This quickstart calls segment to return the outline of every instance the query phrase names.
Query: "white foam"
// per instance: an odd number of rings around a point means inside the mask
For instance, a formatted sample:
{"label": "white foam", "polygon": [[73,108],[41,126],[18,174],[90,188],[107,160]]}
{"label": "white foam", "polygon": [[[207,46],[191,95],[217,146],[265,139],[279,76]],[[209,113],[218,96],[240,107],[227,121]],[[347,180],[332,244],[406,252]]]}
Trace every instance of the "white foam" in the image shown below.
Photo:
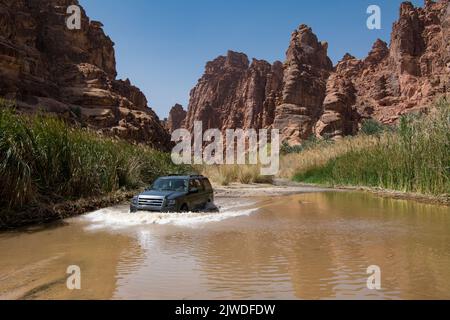
{"label": "white foam", "polygon": [[143,212],[134,213],[130,213],[128,207],[124,206],[106,208],[84,215],[83,219],[89,222],[88,230],[92,230],[106,228],[120,229],[134,226],[147,225],[167,225],[186,226],[193,227],[208,223],[219,222],[228,219],[243,216],[248,216],[257,211],[257,208],[249,208],[250,203],[246,202],[238,205],[225,206],[220,208],[219,212],[208,212],[170,213]]}

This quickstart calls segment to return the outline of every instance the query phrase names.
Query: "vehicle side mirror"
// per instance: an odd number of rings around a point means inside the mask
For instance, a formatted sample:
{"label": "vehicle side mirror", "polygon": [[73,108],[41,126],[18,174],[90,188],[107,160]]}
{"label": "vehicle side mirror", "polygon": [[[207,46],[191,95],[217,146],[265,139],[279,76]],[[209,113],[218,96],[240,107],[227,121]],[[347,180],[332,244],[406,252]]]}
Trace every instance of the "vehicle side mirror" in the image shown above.
{"label": "vehicle side mirror", "polygon": [[199,192],[200,191],[196,188],[191,188],[189,193],[194,194]]}

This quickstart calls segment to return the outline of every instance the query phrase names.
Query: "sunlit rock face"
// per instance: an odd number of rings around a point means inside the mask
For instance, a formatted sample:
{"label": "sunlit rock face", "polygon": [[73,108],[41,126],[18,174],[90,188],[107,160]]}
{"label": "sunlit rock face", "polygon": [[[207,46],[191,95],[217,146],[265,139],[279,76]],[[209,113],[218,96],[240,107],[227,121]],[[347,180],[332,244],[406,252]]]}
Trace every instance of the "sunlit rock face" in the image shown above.
{"label": "sunlit rock face", "polygon": [[373,118],[383,123],[392,124],[396,122],[401,115],[411,112],[418,112],[425,111],[436,98],[450,92],[449,74],[448,70],[450,63],[449,1],[436,2],[426,1],[424,8],[416,8],[409,2],[403,3],[400,8],[400,17],[393,27],[390,47],[380,39],[376,41],[368,56],[362,60],[346,57],[336,66],[335,71],[329,79],[327,86],[327,95],[323,105],[324,113],[316,128],[315,133],[320,136],[340,137],[357,132],[357,125],[363,118]]}
{"label": "sunlit rock face", "polygon": [[356,89],[356,107],[360,115],[366,118],[370,117],[388,124],[395,123],[401,115],[411,112],[419,112],[425,110],[437,97],[450,92],[449,73],[446,67],[450,61],[450,33],[448,9],[449,0],[442,0],[437,2],[425,1],[424,8],[416,8],[409,2],[403,3],[400,8],[400,17],[393,27],[389,49],[378,39],[368,57],[362,60],[362,68],[351,79]]}
{"label": "sunlit rock face", "polygon": [[167,148],[171,139],[162,126],[156,114],[149,108],[144,94],[128,80],[116,80],[116,67],[114,43],[103,31],[101,23],[89,19],[81,7],[81,30],[68,30],[66,23],[68,5],[79,5],[76,0],[5,0],[0,3],[0,96],[17,101],[20,110],[33,112],[38,109],[50,112],[70,120],[75,124],[82,124],[100,132],[117,136],[137,142],[142,142],[161,149]]}
{"label": "sunlit rock face", "polygon": [[335,72],[328,78],[326,89],[326,95],[323,104],[323,109],[322,114],[319,119],[315,124],[314,131],[317,136],[329,138],[339,138],[344,136],[356,134],[358,130],[359,115],[355,107],[356,99],[356,87],[351,79],[359,72],[362,67],[363,63],[347,53],[342,60],[337,64]]}
{"label": "sunlit rock face", "polygon": [[253,59],[251,64],[246,54],[230,51],[225,56],[221,56],[212,61],[207,63],[204,74],[196,86],[191,92],[186,124],[188,129],[192,129],[195,121],[203,121],[204,129],[213,128],[225,129],[230,128],[260,128],[270,126],[273,121],[275,110],[281,91],[283,72],[282,63],[276,62],[272,65],[266,61]]}
{"label": "sunlit rock face", "polygon": [[348,54],[334,67],[327,55],[328,43],[320,41],[308,26],[302,25],[292,34],[284,64],[276,62],[272,65],[266,61],[254,59],[251,64],[245,54],[231,52],[208,63],[204,74],[192,92],[185,125],[192,129],[194,121],[203,121],[205,128],[275,128],[280,130],[285,142],[297,144],[313,135],[321,137],[336,138],[357,133],[363,120],[370,117],[387,124],[395,124],[402,114],[425,111],[437,97],[450,92],[450,27],[449,0],[436,1],[426,1],[424,8],[417,8],[407,1],[401,5],[399,19],[393,27],[390,45],[381,40],[377,40],[366,58],[359,60]]}
{"label": "sunlit rock face", "polygon": [[305,25],[301,25],[292,35],[286,58],[284,65],[284,71],[282,97],[281,103],[276,108],[276,114],[273,127],[280,130],[285,140],[292,144],[297,144],[311,136],[313,131],[313,128],[319,117],[322,110],[322,106],[326,91],[326,83],[329,76],[333,69],[332,63],[327,54],[328,43],[323,42],[319,42],[316,36],[309,27]]}
{"label": "sunlit rock face", "polygon": [[168,120],[167,121],[167,130],[171,133],[176,130],[184,127],[187,114],[187,113],[180,104],[176,104],[170,111]]}

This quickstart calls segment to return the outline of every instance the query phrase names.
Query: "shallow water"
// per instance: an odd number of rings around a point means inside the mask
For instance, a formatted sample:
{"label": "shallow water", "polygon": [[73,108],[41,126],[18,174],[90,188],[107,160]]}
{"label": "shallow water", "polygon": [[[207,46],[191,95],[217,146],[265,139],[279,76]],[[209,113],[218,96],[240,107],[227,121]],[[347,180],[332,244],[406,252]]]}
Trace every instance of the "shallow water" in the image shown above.
{"label": "shallow water", "polygon": [[[146,213],[130,214],[126,205],[101,210],[54,225],[17,232],[0,234],[0,298],[7,299],[250,299],[450,299],[450,208],[382,198],[362,193],[338,192],[325,192],[289,196],[269,197],[255,200],[239,199],[219,199],[220,213],[158,214]],[[81,268],[81,290],[68,290],[66,286],[66,268],[75,264]],[[367,268],[371,265],[378,265],[381,269],[382,290],[374,291],[367,288]]]}

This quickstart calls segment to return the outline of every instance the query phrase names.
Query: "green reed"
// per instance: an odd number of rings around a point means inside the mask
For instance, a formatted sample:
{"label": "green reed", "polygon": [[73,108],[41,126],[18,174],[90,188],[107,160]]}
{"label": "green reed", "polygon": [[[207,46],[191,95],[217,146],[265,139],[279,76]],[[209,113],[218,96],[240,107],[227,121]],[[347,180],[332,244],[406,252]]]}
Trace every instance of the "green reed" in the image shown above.
{"label": "green reed", "polygon": [[[302,170],[297,170],[294,179],[298,181],[332,185],[344,185],[378,187],[386,189],[434,195],[450,194],[450,103],[444,99],[438,102],[428,115],[408,115],[401,118],[398,126],[395,131],[385,133],[379,137],[377,143],[372,143],[362,148],[356,145],[348,151],[333,158],[322,164]],[[361,139],[354,138],[355,143]]]}
{"label": "green reed", "polygon": [[189,168],[173,165],[169,154],[157,151],[145,146],[131,144],[124,141],[105,137],[89,130],[70,127],[63,121],[48,115],[27,116],[17,114],[9,102],[0,101],[0,208],[20,208],[33,203],[58,201],[106,194],[120,189],[129,190],[150,184],[158,176],[173,173],[181,173],[189,170]]}

